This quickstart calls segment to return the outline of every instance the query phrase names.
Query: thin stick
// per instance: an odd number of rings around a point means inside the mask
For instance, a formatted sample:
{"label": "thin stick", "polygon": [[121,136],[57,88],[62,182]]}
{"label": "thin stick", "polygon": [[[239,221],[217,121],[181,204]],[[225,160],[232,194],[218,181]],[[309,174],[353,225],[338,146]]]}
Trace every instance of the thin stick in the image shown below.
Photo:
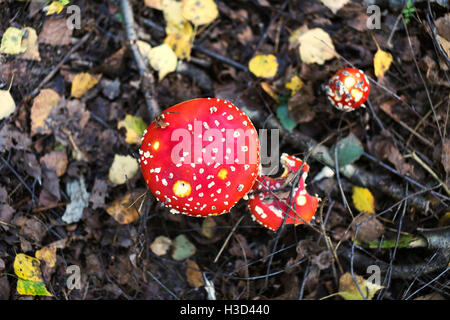
{"label": "thin stick", "polygon": [[241,216],[241,217],[234,226],[227,237],[219,252],[215,258],[214,261],[214,263],[217,263],[218,260],[223,251],[227,245],[233,234],[245,216]]}

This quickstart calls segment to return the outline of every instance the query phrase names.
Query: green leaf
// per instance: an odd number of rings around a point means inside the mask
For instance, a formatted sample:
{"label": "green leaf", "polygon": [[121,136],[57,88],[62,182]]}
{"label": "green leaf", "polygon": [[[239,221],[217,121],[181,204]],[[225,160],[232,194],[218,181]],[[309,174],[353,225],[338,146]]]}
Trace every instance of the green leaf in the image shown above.
{"label": "green leaf", "polygon": [[332,152],[332,156],[337,148],[338,155],[338,161],[339,167],[343,167],[356,161],[360,158],[364,151],[364,149],[361,143],[357,137],[351,132],[347,137],[337,142],[337,144],[333,147]]}
{"label": "green leaf", "polygon": [[30,295],[34,296],[38,295],[43,296],[52,296],[52,294],[48,292],[46,288],[44,283],[39,281],[34,281],[26,280],[19,278],[17,282],[17,290],[18,294],[25,295]]}
{"label": "green leaf", "polygon": [[188,239],[185,235],[180,235],[175,238],[174,243],[174,250],[172,256],[173,259],[179,261],[186,259],[190,257],[195,254],[196,250],[196,248]]}
{"label": "green leaf", "polygon": [[290,117],[288,113],[288,107],[287,105],[283,105],[279,107],[278,107],[276,111],[277,117],[279,118],[280,122],[285,129],[289,131],[292,131],[297,125],[297,123],[293,121]]}

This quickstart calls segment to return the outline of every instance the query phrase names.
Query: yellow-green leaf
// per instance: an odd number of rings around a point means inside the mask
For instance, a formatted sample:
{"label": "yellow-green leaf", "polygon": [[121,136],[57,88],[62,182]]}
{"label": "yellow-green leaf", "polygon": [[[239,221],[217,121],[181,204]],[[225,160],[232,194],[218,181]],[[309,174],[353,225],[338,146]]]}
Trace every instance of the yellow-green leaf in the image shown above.
{"label": "yellow-green leaf", "polygon": [[119,122],[118,125],[118,129],[125,128],[126,130],[126,137],[125,141],[130,144],[133,144],[140,143],[143,134],[147,126],[146,124],[141,117],[137,117],[130,115],[126,115],[125,119]]}
{"label": "yellow-green leaf", "polygon": [[270,54],[265,55],[258,55],[252,58],[249,63],[249,69],[255,76],[265,78],[271,78],[275,76],[277,72],[278,68],[278,64],[276,56]]}
{"label": "yellow-green leaf", "polygon": [[76,98],[81,98],[86,92],[97,84],[101,76],[102,75],[94,75],[94,76],[88,73],[78,73],[74,78],[72,84],[71,92],[71,96],[75,97]]}
{"label": "yellow-green leaf", "polygon": [[64,4],[59,1],[52,1],[52,3],[44,9],[44,10],[48,11],[46,12],[46,16],[52,15],[56,13],[57,14],[61,13],[61,12],[64,8]]}
{"label": "yellow-green leaf", "polygon": [[22,279],[18,279],[17,284],[17,293],[22,295],[41,296],[53,296],[52,294],[48,292],[46,288],[44,283],[39,281],[31,281]]}
{"label": "yellow-green leaf", "polygon": [[212,21],[216,19],[218,15],[218,11],[216,3],[212,0],[183,0],[182,5],[182,14],[184,18],[190,21],[197,26],[211,23]]}
{"label": "yellow-green leaf", "polygon": [[285,87],[290,90],[291,90],[291,96],[293,96],[304,86],[304,82],[297,76],[293,76],[288,83],[285,84]]}
{"label": "yellow-green leaf", "polygon": [[393,60],[393,56],[389,53],[385,51],[384,51],[379,48],[374,57],[374,71],[377,78],[382,78],[387,70],[389,70],[391,64]]}
{"label": "yellow-green leaf", "polygon": [[149,61],[152,68],[159,72],[159,80],[161,81],[167,74],[176,70],[178,60],[176,55],[170,47],[170,46],[166,44],[162,44],[162,45],[152,48],[148,56]]}
{"label": "yellow-green leaf", "polygon": [[353,193],[352,197],[353,203],[355,207],[358,211],[373,214],[375,213],[375,209],[374,198],[372,194],[369,189],[361,187],[355,186],[353,188]]}
{"label": "yellow-green leaf", "polygon": [[25,33],[25,29],[20,29],[13,27],[9,27],[4,33],[2,39],[0,47],[0,53],[4,54],[8,54],[15,55],[20,54],[26,51],[27,47],[22,44],[22,39]]}
{"label": "yellow-green leaf", "polygon": [[365,296],[361,296],[361,294],[351,274],[347,272],[347,273],[343,274],[339,280],[339,290],[338,294],[342,296],[345,300],[363,300],[364,297],[368,300],[372,300],[376,292],[384,287],[373,283],[366,280],[362,277],[358,275],[354,275],[362,292]]}

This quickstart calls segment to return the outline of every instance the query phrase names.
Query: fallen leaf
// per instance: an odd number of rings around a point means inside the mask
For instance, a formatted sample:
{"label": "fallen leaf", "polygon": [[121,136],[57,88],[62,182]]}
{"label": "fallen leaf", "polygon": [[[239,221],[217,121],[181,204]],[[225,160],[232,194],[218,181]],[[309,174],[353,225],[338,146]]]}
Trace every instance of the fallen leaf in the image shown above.
{"label": "fallen leaf", "polygon": [[308,64],[316,63],[320,65],[324,65],[325,61],[330,60],[336,57],[335,49],[331,37],[323,29],[319,28],[315,28],[307,31],[301,34],[298,39],[298,42],[300,42],[299,51],[301,60]]}
{"label": "fallen leaf", "polygon": [[164,40],[165,44],[169,45],[179,59],[189,59],[190,57],[193,44],[195,36],[194,30],[192,26],[189,22],[186,22],[183,28],[174,30],[167,34]]}
{"label": "fallen leaf", "polygon": [[359,159],[362,155],[364,151],[362,144],[356,136],[351,132],[347,137],[338,141],[335,146],[334,145],[331,152],[334,156],[334,149],[337,148],[338,158],[338,163],[340,168],[353,163]]}
{"label": "fallen leaf", "polygon": [[9,90],[0,90],[0,107],[1,105],[0,112],[0,120],[1,120],[8,117],[15,111],[16,107],[16,106],[15,102],[10,93]]}
{"label": "fallen leaf", "polygon": [[17,216],[17,213],[11,223],[21,228],[20,229],[19,234],[23,237],[28,238],[38,243],[42,240],[46,233],[47,229],[45,225],[39,221],[35,219],[31,218],[27,218],[23,216]]}
{"label": "fallen leaf", "polygon": [[49,5],[44,8],[44,11],[46,11],[46,16],[52,15],[56,13],[57,14],[61,13],[61,12],[64,8],[64,4],[59,1],[52,1]]}
{"label": "fallen leaf", "polygon": [[118,223],[123,224],[129,224],[135,221],[139,218],[139,211],[137,210],[140,202],[136,201],[142,196],[142,192],[136,191],[125,194],[124,196],[117,199],[110,204],[106,210],[108,214],[112,216]]}
{"label": "fallen leaf", "polygon": [[130,144],[136,144],[141,142],[141,139],[144,132],[147,127],[146,123],[145,123],[141,117],[137,117],[130,115],[126,115],[125,119],[119,122],[118,123],[118,129],[125,128],[126,130],[126,137],[125,141]]}
{"label": "fallen leaf", "polygon": [[101,77],[101,75],[94,75],[94,76],[88,73],[78,73],[74,78],[72,84],[71,92],[71,96],[75,97],[76,98],[80,98],[90,89],[96,85]]}
{"label": "fallen leaf", "polygon": [[53,151],[48,153],[43,156],[40,160],[41,165],[45,165],[48,169],[53,169],[56,173],[58,177],[61,177],[66,171],[66,170],[68,163],[68,159],[65,150],[61,150],[59,151]]}
{"label": "fallen leaf", "polygon": [[166,254],[172,244],[172,240],[170,238],[163,236],[157,236],[150,246],[150,248],[154,254],[158,255],[156,256],[161,256]]}
{"label": "fallen leaf", "polygon": [[39,50],[38,39],[37,34],[35,29],[30,27],[26,27],[25,30],[25,35],[22,41],[22,46],[26,47],[26,51],[20,56],[21,59],[39,61],[41,61]]}
{"label": "fallen leaf", "polygon": [[53,296],[46,290],[45,286],[40,268],[40,261],[37,259],[19,252],[16,256],[14,262],[14,273],[19,277],[17,284],[17,293],[24,295],[36,295]]}
{"label": "fallen leaf", "polygon": [[146,59],[148,59],[147,57],[151,49],[152,48],[150,44],[144,41],[140,40],[139,39],[136,43],[136,44],[141,55]]}
{"label": "fallen leaf", "polygon": [[356,239],[365,243],[367,243],[379,239],[379,237],[385,233],[385,229],[383,224],[375,217],[371,214],[361,214],[354,219],[352,223],[352,228],[355,233],[356,229],[356,226],[359,225],[358,231]]}
{"label": "fallen leaf", "polygon": [[[340,277],[339,282],[339,290],[338,294],[342,296],[346,300],[363,300],[364,298],[361,294],[351,274],[347,272]],[[373,283],[366,280],[362,277],[358,275],[354,275],[358,283],[359,287],[364,295],[367,295],[367,300],[372,300],[376,292],[384,287]]]}
{"label": "fallen leaf", "polygon": [[261,82],[260,85],[261,87],[274,101],[279,102],[279,99],[277,95],[271,85],[267,82]]}
{"label": "fallen leaf", "polygon": [[136,159],[131,156],[123,156],[116,154],[114,157],[114,159],[109,171],[109,178],[112,183],[117,184],[121,184],[125,183],[127,179],[131,179],[137,172],[139,167]]}
{"label": "fallen leaf", "polygon": [[374,198],[372,194],[369,189],[361,187],[355,186],[353,186],[353,193],[352,197],[353,203],[355,207],[358,211],[373,214],[375,214],[375,211]]}
{"label": "fallen leaf", "polygon": [[195,261],[188,259],[187,261],[187,265],[186,274],[187,282],[193,287],[197,288],[205,285],[204,279],[199,267]]}
{"label": "fallen leaf", "polygon": [[44,89],[34,98],[30,113],[31,121],[31,135],[40,134],[48,134],[52,132],[45,121],[50,114],[52,110],[60,101],[60,97],[58,93],[51,89]]}
{"label": "fallen leaf", "polygon": [[176,70],[177,64],[177,57],[169,45],[163,43],[162,45],[152,48],[148,56],[149,61],[152,68],[159,72],[159,81],[161,81],[167,74]]}
{"label": "fallen leaf", "polygon": [[56,249],[58,249],[54,246],[46,246],[41,249],[36,251],[35,253],[35,257],[41,261],[45,261],[47,265],[51,268],[55,267],[56,261]]}
{"label": "fallen leaf", "polygon": [[172,255],[172,258],[177,261],[181,261],[186,259],[194,255],[196,251],[196,247],[190,242],[186,236],[181,234],[176,237],[173,244],[174,248]]}
{"label": "fallen leaf", "polygon": [[25,52],[27,48],[26,46],[22,44],[22,39],[25,33],[25,29],[20,29],[13,27],[9,27],[4,33],[2,37],[0,48],[0,53],[5,54],[17,55]]}
{"label": "fallen leaf", "polygon": [[88,207],[89,194],[86,190],[85,183],[82,175],[79,180],[75,180],[67,183],[66,187],[66,191],[70,198],[70,203],[66,207],[66,209],[62,217],[62,219],[65,223],[69,224],[78,222],[82,217],[84,208]]}
{"label": "fallen leaf", "polygon": [[162,4],[163,0],[145,0],[144,2],[146,6],[159,10],[162,10],[163,8]]}
{"label": "fallen leaf", "polygon": [[216,225],[217,225],[215,221],[212,217],[208,217],[203,220],[202,225],[201,233],[207,238],[210,239],[213,237],[215,230]]}
{"label": "fallen leaf", "polygon": [[322,3],[326,6],[335,14],[351,0],[321,0]]}
{"label": "fallen leaf", "polygon": [[304,85],[304,82],[297,76],[293,76],[288,83],[285,84],[285,88],[291,90],[291,96],[293,96],[300,90],[301,90]]}
{"label": "fallen leaf", "polygon": [[291,131],[298,125],[295,121],[293,121],[289,115],[288,110],[288,106],[286,105],[282,105],[277,108],[276,113],[277,116],[281,124],[286,130]]}
{"label": "fallen leaf", "polygon": [[64,17],[60,19],[54,19],[46,20],[39,35],[39,42],[47,44],[54,46],[58,46],[69,45],[72,40],[72,34],[73,30],[67,26],[67,21]]}
{"label": "fallen leaf", "polygon": [[175,31],[182,29],[184,25],[185,21],[182,14],[182,5],[180,1],[174,0],[162,0],[162,9],[164,18],[167,24],[166,29],[166,33],[169,34]]}
{"label": "fallen leaf", "polygon": [[211,23],[212,21],[216,19],[218,15],[218,11],[216,3],[212,0],[182,0],[182,14],[184,18],[190,21],[197,26]]}
{"label": "fallen leaf", "polygon": [[249,69],[255,76],[265,78],[271,78],[275,76],[278,70],[278,64],[276,56],[270,54],[265,55],[258,55],[252,58],[249,62]]}
{"label": "fallen leaf", "polygon": [[378,48],[378,49],[374,57],[374,71],[377,78],[379,79],[384,77],[386,71],[389,70],[391,64],[393,60],[393,56],[389,53]]}
{"label": "fallen leaf", "polygon": [[93,204],[92,208],[95,209],[99,208],[99,207],[103,208],[105,204],[105,199],[107,192],[107,182],[104,180],[97,178],[96,178],[94,182],[94,185],[91,191],[91,195],[89,201]]}

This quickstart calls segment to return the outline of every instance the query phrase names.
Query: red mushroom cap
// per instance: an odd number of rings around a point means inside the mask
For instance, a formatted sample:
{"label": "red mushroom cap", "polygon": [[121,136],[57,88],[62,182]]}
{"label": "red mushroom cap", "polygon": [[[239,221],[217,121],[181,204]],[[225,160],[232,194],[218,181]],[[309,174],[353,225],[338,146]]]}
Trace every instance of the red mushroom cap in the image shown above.
{"label": "red mushroom cap", "polygon": [[[285,171],[281,177],[276,179],[264,176],[260,176],[253,189],[256,192],[249,197],[249,209],[252,214],[252,218],[265,227],[273,231],[277,231],[282,224],[286,213],[288,213],[285,224],[290,224],[299,225],[311,221],[317,209],[318,205],[319,199],[307,193],[305,181],[310,167],[305,163],[302,167],[302,161],[295,157],[283,154],[281,158],[281,162],[285,169]],[[285,185],[288,179],[300,170],[301,167],[303,173],[299,180],[298,186],[294,190],[291,206],[289,204],[290,192],[281,193],[276,191]],[[294,211],[290,210],[290,206]]]}
{"label": "red mushroom cap", "polygon": [[352,111],[363,105],[368,98],[370,91],[370,87],[368,79],[362,71],[354,68],[346,68],[338,71],[329,81],[325,88],[329,100],[333,106],[342,111]]}
{"label": "red mushroom cap", "polygon": [[153,121],[144,133],[140,153],[141,170],[148,186],[157,199],[170,208],[172,213],[183,213],[191,216],[204,217],[226,213],[243,197],[250,191],[258,175],[260,166],[259,141],[256,130],[249,118],[239,109],[228,101],[212,98],[201,98],[180,103],[167,109]]}

